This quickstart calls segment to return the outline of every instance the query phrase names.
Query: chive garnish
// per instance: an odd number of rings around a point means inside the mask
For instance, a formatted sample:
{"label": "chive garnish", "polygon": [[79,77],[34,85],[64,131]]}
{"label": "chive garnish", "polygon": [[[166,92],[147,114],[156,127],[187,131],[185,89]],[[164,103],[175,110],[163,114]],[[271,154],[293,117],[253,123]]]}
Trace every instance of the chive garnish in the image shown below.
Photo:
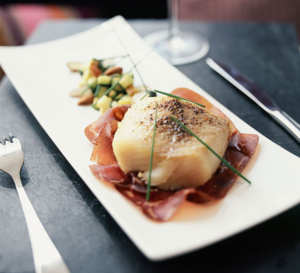
{"label": "chive garnish", "polygon": [[101,84],[97,84],[96,87],[94,97],[98,97],[99,92],[101,87]]}
{"label": "chive garnish", "polygon": [[140,100],[142,100],[149,94],[147,90],[145,94]]}
{"label": "chive garnish", "polygon": [[103,96],[107,96],[109,92],[115,88],[119,83],[120,81],[123,77],[119,77],[121,78],[114,84],[109,88],[108,88],[104,94],[103,95]]}
{"label": "chive garnish", "polygon": [[[100,61],[100,69],[105,69],[102,72],[103,75],[107,69],[113,66],[114,66],[124,58],[128,57],[128,56],[126,53],[125,55],[121,55],[112,57],[108,57],[97,61]],[[103,64],[101,64],[102,63],[104,62],[102,61],[109,60],[112,59],[121,59],[116,62],[112,63],[109,65],[105,67],[103,67]]]}
{"label": "chive garnish", "polygon": [[250,184],[252,182],[245,177],[229,163],[223,158],[219,155],[208,145],[203,141],[195,134],[184,125],[178,120],[173,116],[170,117],[185,130],[190,134],[193,136],[200,142],[208,149],[219,159],[223,162],[224,166],[225,165],[229,168],[235,173],[242,178],[247,182]]}
{"label": "chive garnish", "polygon": [[141,80],[146,91],[148,92],[148,91],[142,77],[141,76],[141,75],[137,67],[137,64],[142,60],[148,56],[152,51],[151,49],[145,56],[136,64],[135,64],[132,58],[124,44],[117,33],[113,27],[112,29],[115,35],[119,41],[121,45],[125,51],[127,55],[130,59],[133,65],[133,68],[131,69],[135,68]]}
{"label": "chive garnish", "polygon": [[153,91],[170,97],[171,97],[182,100],[190,102],[202,107],[206,107],[204,105],[197,103],[181,97],[174,95],[170,93],[162,92],[164,91],[155,90]]}
{"label": "chive garnish", "polygon": [[88,89],[89,89],[93,87],[93,86],[97,81],[96,79],[93,83],[92,81],[92,84],[88,85],[87,86],[80,94],[81,97]]}
{"label": "chive garnish", "polygon": [[[137,65],[147,57],[152,51],[152,50],[149,52],[135,64],[133,64],[133,66],[126,74],[121,77],[120,78],[117,82],[108,89],[104,94],[105,97],[112,89],[113,89],[118,85],[120,81],[125,75],[130,73],[130,71],[131,73],[133,69],[136,69],[137,71]],[[142,78],[141,80],[143,81]],[[149,92],[148,90],[147,92]]]}
{"label": "chive garnish", "polygon": [[147,186],[146,201],[149,202],[150,198],[151,179],[152,168],[153,158],[154,151],[155,137],[156,132],[157,114],[157,101],[156,104],[156,108],[154,124],[153,130],[153,134],[151,150],[150,160],[149,167],[149,173]]}

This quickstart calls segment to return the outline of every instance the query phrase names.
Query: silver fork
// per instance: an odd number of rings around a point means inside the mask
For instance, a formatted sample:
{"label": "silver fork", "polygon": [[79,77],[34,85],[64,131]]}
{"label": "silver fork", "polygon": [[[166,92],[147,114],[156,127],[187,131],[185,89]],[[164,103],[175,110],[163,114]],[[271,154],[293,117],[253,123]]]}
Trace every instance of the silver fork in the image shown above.
{"label": "silver fork", "polygon": [[20,171],[24,162],[24,154],[19,139],[11,135],[7,138],[3,137],[3,143],[0,142],[0,169],[8,174],[13,178],[20,200],[25,217],[31,243],[34,263],[36,273],[69,273],[68,268],[62,258],[43,226],[38,217],[23,187],[20,177]]}

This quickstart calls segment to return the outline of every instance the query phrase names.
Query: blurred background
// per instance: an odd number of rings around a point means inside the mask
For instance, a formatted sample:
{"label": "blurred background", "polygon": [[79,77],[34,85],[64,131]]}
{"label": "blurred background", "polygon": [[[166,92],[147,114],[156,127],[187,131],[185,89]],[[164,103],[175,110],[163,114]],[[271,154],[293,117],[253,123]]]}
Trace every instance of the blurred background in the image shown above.
{"label": "blurred background", "polygon": [[[54,0],[50,1],[44,0],[37,1],[7,0],[0,0],[0,31],[1,45],[22,45],[28,36],[41,21],[49,19],[80,18],[110,18],[116,15],[123,15],[126,19],[147,18],[153,18],[162,19],[167,18],[167,0],[153,0],[149,1],[131,0],[116,0],[112,1],[108,0],[89,0],[83,1],[73,0]],[[296,28],[300,37],[300,0],[179,0],[179,18],[183,20],[217,21],[232,22],[236,21],[277,22],[285,22],[293,24]]]}
{"label": "blurred background", "polygon": [[[55,20],[73,18],[110,18],[116,15],[121,15],[127,19],[133,19],[150,18],[163,19],[167,18],[167,0],[153,0],[149,1],[131,0],[116,0],[112,1],[108,0],[87,0],[83,1],[73,0],[54,0],[50,1],[42,0],[38,1],[6,0],[0,0],[0,45],[10,46],[13,45],[22,45],[38,24],[45,20]],[[260,22],[283,22],[293,24],[300,38],[300,0],[179,0],[179,20],[199,20],[205,22],[247,22],[251,21]]]}

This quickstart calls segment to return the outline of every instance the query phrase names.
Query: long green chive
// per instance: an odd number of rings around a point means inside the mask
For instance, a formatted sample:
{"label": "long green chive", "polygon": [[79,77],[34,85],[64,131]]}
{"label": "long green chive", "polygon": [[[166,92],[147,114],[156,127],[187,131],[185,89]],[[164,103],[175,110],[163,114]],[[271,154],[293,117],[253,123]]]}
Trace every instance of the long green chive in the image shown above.
{"label": "long green chive", "polygon": [[[130,55],[128,53],[128,58],[129,56],[133,64],[133,66],[127,73],[127,74],[131,72],[132,72],[133,69],[137,69],[135,70],[137,71],[142,82],[147,93],[149,93],[139,72],[138,73],[137,65],[145,59],[152,51],[151,49],[146,55],[145,55],[135,64],[132,59]],[[111,86],[106,92],[104,95],[107,95],[109,92],[110,91],[116,86],[117,86],[119,82],[122,78],[122,77],[114,84],[116,85]],[[146,95],[142,98],[143,99]]]}
{"label": "long green chive", "polygon": [[99,93],[101,86],[101,84],[97,84],[96,87],[94,97],[97,97]]}
{"label": "long green chive", "polygon": [[[132,72],[133,69],[137,68],[137,65],[147,57],[152,51],[149,52],[135,64],[133,66],[127,73],[128,75],[131,71]],[[105,96],[113,89],[118,85],[120,81],[124,76],[124,74],[121,78],[120,76],[120,79],[105,92],[104,95]]]}
{"label": "long green chive", "polygon": [[204,105],[197,103],[181,97],[174,95],[170,93],[162,92],[164,91],[154,90],[154,92],[155,92],[166,95],[170,97],[172,97],[178,99],[187,101],[195,104],[202,107],[206,107]]}
{"label": "long green chive", "polygon": [[[94,98],[97,98],[99,94],[101,86],[101,84],[97,84],[94,96]],[[97,101],[93,103],[92,106],[92,107],[96,109],[95,107],[97,103]]]}
{"label": "long green chive", "polygon": [[195,134],[179,121],[173,116],[170,117],[177,123],[185,130],[193,136],[200,142],[208,149],[218,158],[229,168],[235,173],[242,178],[247,182],[250,184],[252,182],[245,177],[229,163],[223,158],[216,153],[211,147],[204,142]]}
{"label": "long green chive", "polygon": [[[137,65],[140,61],[136,64],[134,62],[132,58],[124,44],[117,33],[114,28],[112,29],[115,35],[119,41],[124,50],[126,51],[127,55],[130,59],[134,67],[132,68],[135,68],[139,76],[146,91],[148,92],[148,91],[142,77],[141,76],[141,75],[137,67]],[[147,56],[154,50],[149,50],[151,51],[147,53],[142,59],[143,60]]]}
{"label": "long green chive", "polygon": [[[100,69],[103,68],[105,69],[102,72],[103,75],[107,69],[113,66],[114,66],[124,58],[129,56],[126,53],[125,55],[121,55],[112,57],[108,57],[103,59],[98,60],[100,63],[100,67],[101,65]],[[112,59],[110,60],[115,59],[121,59],[116,62],[110,64],[105,67],[103,67],[103,65],[103,61],[108,60]]]}
{"label": "long green chive", "polygon": [[147,92],[145,94],[140,100],[142,100],[149,94],[147,90]]}
{"label": "long green chive", "polygon": [[152,143],[150,159],[149,168],[149,173],[147,186],[146,201],[149,202],[150,198],[151,179],[152,170],[153,158],[154,151],[155,137],[156,132],[157,114],[157,101],[156,104],[156,108],[154,124],[153,130],[153,134]]}
{"label": "long green chive", "polygon": [[120,55],[109,57],[107,57],[99,59],[94,59],[100,62],[107,60],[114,59],[119,59],[120,58],[121,59],[127,57],[127,54],[122,54],[124,55]]}
{"label": "long green chive", "polygon": [[93,86],[97,81],[96,79],[93,83],[92,81],[92,84],[88,85],[87,86],[80,94],[81,97],[88,89],[89,89],[93,87]]}
{"label": "long green chive", "polygon": [[108,88],[104,94],[103,95],[103,96],[107,96],[109,92],[115,88],[119,83],[122,78],[121,76],[120,79],[114,84],[109,88]]}

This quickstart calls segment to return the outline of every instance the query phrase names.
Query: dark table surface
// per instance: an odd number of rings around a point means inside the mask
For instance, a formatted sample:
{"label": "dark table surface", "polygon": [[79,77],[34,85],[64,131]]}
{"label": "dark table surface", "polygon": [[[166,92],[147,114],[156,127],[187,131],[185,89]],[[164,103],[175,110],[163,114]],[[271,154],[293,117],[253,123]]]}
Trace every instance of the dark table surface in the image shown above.
{"label": "dark table surface", "polygon": [[[44,226],[72,272],[134,272],[256,272],[300,272],[300,205],[293,208],[261,224],[232,237],[200,250],[175,258],[159,262],[152,262],[145,258],[111,217],[62,155],[32,114],[7,78],[0,83],[0,134],[12,132],[21,139],[25,155],[25,161],[21,174],[25,189]],[[277,102],[279,106],[296,120],[300,122],[300,62],[299,51],[295,29],[289,24],[241,23],[240,24],[184,22],[180,28],[191,30],[204,36],[209,40],[211,46],[207,57],[215,58],[234,66],[256,81]],[[300,156],[300,146],[288,133],[252,102],[209,68],[203,59],[194,63],[178,66],[180,70],[239,117],[274,142],[295,155]],[[4,173],[0,173],[0,272],[34,272],[31,249],[25,221],[18,197],[11,178]],[[101,23],[101,20],[72,20],[46,22],[40,25],[28,41],[29,44],[52,40],[82,31]],[[166,21],[142,20],[133,20],[129,23],[142,36],[167,27]]]}

